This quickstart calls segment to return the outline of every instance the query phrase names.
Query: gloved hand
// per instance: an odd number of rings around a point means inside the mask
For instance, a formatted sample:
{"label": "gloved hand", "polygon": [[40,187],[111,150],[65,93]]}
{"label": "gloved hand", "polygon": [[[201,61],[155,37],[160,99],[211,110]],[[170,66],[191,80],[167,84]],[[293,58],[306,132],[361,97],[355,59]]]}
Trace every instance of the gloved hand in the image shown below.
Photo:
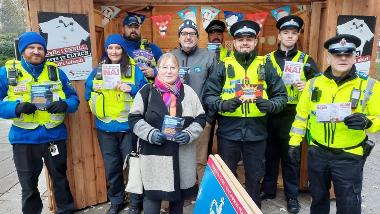
{"label": "gloved hand", "polygon": [[180,144],[186,144],[190,142],[190,136],[187,132],[183,131],[180,133],[176,136],[175,135],[174,141]]}
{"label": "gloved hand", "polygon": [[234,98],[233,98],[226,100],[223,101],[221,107],[222,112],[234,112],[242,103],[240,99],[236,97]]}
{"label": "gloved hand", "polygon": [[160,131],[156,130],[157,131],[154,131],[149,142],[150,143],[152,144],[162,146],[166,139],[166,136],[162,133]]}
{"label": "gloved hand", "polygon": [[62,113],[66,112],[68,106],[66,102],[61,100],[59,101],[55,101],[49,104],[46,109],[49,113],[54,113],[52,114],[58,113]]}
{"label": "gloved hand", "polygon": [[363,113],[354,113],[344,118],[344,122],[346,126],[347,125],[349,129],[360,130],[362,130],[370,128],[372,125],[372,121],[367,118]]}
{"label": "gloved hand", "polygon": [[272,112],[274,107],[272,103],[269,100],[261,98],[259,98],[256,100],[256,104],[257,108],[261,111],[259,112],[266,113],[270,113]]}
{"label": "gloved hand", "polygon": [[22,113],[27,114],[33,114],[37,109],[37,107],[33,104],[29,102],[23,102],[18,104],[15,110],[16,115],[18,116]]}
{"label": "gloved hand", "polygon": [[289,156],[291,162],[295,163],[299,163],[300,159],[300,146],[289,146],[288,152]]}

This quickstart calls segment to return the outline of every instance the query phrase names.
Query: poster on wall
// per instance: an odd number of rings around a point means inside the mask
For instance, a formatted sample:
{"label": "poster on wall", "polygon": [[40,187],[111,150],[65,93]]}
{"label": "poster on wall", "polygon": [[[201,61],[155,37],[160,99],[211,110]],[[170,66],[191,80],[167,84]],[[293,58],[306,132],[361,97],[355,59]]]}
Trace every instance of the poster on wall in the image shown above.
{"label": "poster on wall", "polygon": [[348,34],[353,35],[357,37],[361,40],[361,45],[356,48],[356,63],[355,65],[357,69],[358,75],[367,78],[369,74],[370,66],[371,56],[374,40],[374,35],[376,24],[376,16],[359,16],[343,15],[339,15],[337,22],[337,34]]}
{"label": "poster on wall", "polygon": [[54,62],[63,70],[70,80],[85,80],[91,71],[92,69],[92,58],[90,38],[88,16],[84,14],[58,13],[50,12],[38,12],[38,21],[41,34],[47,41],[47,52],[46,57],[48,61]]}

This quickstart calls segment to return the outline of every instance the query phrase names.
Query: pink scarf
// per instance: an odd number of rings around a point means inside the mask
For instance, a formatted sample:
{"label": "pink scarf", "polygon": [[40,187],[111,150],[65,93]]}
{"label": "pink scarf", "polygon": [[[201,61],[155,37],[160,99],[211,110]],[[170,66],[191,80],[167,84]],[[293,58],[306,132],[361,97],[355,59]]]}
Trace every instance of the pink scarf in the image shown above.
{"label": "pink scarf", "polygon": [[165,105],[168,109],[170,116],[176,116],[176,101],[177,99],[180,95],[180,89],[182,84],[179,78],[177,78],[173,85],[168,84],[164,82],[157,76],[154,81],[154,85],[162,94],[163,100],[165,104]]}

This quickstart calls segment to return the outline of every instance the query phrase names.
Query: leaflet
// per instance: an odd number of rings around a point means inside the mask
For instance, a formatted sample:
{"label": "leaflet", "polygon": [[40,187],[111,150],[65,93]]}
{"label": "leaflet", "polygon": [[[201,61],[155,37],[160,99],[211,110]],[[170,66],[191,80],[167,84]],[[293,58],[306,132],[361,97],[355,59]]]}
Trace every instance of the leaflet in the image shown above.
{"label": "leaflet", "polygon": [[120,64],[102,64],[102,73],[104,85],[105,90],[106,89],[115,89],[120,81],[121,81],[121,71]]}
{"label": "leaflet", "polygon": [[154,56],[152,52],[150,51],[138,49],[133,51],[133,59],[135,60],[136,64],[139,68],[146,67],[153,67],[152,63]]}
{"label": "leaflet", "polygon": [[32,85],[31,88],[31,103],[35,104],[38,110],[46,110],[46,108],[53,100],[52,85]]}
{"label": "leaflet", "polygon": [[295,81],[299,81],[301,76],[302,66],[303,68],[303,63],[298,62],[286,61],[285,62],[282,79],[283,79],[285,85],[290,85],[294,84]]}
{"label": "leaflet", "polygon": [[317,104],[316,111],[316,115],[318,123],[319,122],[334,122],[334,123],[343,121],[345,117],[351,115],[351,102],[345,102],[343,103],[322,104]]}
{"label": "leaflet", "polygon": [[263,84],[246,84],[236,83],[235,86],[235,93],[236,97],[239,97],[242,102],[245,103],[252,103],[258,98],[262,97],[263,95]]}
{"label": "leaflet", "polygon": [[175,136],[179,134],[182,131],[185,119],[173,116],[165,115],[162,127],[162,133],[166,135],[166,139],[169,140],[173,140]]}

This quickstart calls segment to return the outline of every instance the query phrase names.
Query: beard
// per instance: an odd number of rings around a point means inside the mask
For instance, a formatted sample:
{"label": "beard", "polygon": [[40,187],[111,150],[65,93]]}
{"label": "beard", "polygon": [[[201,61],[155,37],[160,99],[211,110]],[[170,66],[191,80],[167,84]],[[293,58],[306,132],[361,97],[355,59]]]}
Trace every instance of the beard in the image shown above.
{"label": "beard", "polygon": [[217,38],[214,39],[210,42],[215,43],[222,43],[221,40],[220,40]]}
{"label": "beard", "polygon": [[135,33],[131,33],[130,35],[124,37],[127,39],[127,40],[136,42],[140,41],[141,37],[142,36]]}

